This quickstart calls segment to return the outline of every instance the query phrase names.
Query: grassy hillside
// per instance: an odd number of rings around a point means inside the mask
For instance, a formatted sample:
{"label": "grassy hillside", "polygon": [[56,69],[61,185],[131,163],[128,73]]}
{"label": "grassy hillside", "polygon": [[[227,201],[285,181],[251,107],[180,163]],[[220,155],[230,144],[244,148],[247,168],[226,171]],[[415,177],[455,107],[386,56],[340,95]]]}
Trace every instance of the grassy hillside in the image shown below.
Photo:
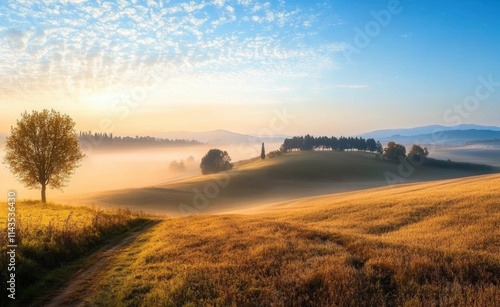
{"label": "grassy hillside", "polygon": [[399,175],[408,170],[399,163],[379,159],[373,154],[353,152],[293,152],[273,159],[257,160],[237,165],[232,171],[210,176],[199,176],[151,187],[113,191],[86,196],[83,200],[106,206],[126,206],[130,208],[157,211],[171,215],[179,215],[186,211],[190,213],[216,213],[234,209],[236,203],[239,208],[254,207],[259,204],[329,193],[350,191],[388,185],[385,174],[389,173],[400,176],[404,182],[411,182],[461,177],[487,173],[491,170],[479,169],[462,169],[421,166],[413,170],[409,176],[404,178]]}
{"label": "grassy hillside", "polygon": [[167,220],[140,238],[123,253],[115,257],[115,269],[103,273],[99,291],[88,299],[94,305],[155,306],[205,305],[316,306],[496,306],[500,300],[500,175],[488,175],[478,177],[409,185],[312,198],[268,207],[262,214],[247,215],[194,216]]}
{"label": "grassy hillside", "polygon": [[[16,285],[18,292],[16,299],[16,303],[29,301],[33,296],[39,296],[41,289],[47,290],[48,285],[60,283],[67,271],[57,269],[68,265],[115,237],[120,236],[137,227],[140,227],[151,221],[142,214],[128,210],[118,210],[106,211],[88,207],[76,207],[59,205],[50,203],[46,204],[33,201],[18,201],[16,205],[16,232],[15,243],[18,245],[16,249]],[[3,255],[0,259],[2,285],[7,289],[6,283],[8,279],[7,264],[7,229],[3,226],[0,230],[0,253]],[[0,211],[0,220],[7,221],[8,207],[6,203],[0,203],[1,207],[5,209]]]}

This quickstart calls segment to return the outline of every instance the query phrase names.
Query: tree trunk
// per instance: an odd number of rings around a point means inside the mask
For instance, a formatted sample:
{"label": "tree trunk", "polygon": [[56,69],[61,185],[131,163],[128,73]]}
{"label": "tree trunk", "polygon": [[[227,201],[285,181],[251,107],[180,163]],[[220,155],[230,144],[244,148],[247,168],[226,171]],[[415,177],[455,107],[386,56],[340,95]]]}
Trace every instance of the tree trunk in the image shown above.
{"label": "tree trunk", "polygon": [[41,193],[41,199],[42,203],[46,203],[46,185],[43,184],[42,186]]}

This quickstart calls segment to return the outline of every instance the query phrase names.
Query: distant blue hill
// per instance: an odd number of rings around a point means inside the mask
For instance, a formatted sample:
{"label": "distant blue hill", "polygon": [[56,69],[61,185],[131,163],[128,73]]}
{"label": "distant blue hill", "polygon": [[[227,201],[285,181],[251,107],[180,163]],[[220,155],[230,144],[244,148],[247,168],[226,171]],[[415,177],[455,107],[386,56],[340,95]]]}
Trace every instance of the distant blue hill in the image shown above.
{"label": "distant blue hill", "polygon": [[[489,138],[495,138],[496,134],[489,133],[488,131],[495,132],[500,132],[500,127],[494,126],[486,126],[471,124],[461,124],[463,125],[451,126],[433,125],[402,129],[393,129],[379,130],[359,135],[365,138],[386,139],[393,137],[414,137],[430,135],[440,132],[458,131],[449,135],[453,138],[465,139],[468,137],[474,140],[478,140],[484,137]],[[460,131],[470,131],[466,133],[457,132]],[[476,132],[471,132],[475,130]]]}
{"label": "distant blue hill", "polygon": [[406,146],[414,144],[427,145],[431,144],[434,145],[463,145],[468,143],[500,140],[500,131],[469,129],[471,130],[457,130],[437,131],[433,133],[424,134],[408,136],[398,135],[394,135],[389,137],[379,138],[377,139],[383,144],[392,141],[402,144]]}

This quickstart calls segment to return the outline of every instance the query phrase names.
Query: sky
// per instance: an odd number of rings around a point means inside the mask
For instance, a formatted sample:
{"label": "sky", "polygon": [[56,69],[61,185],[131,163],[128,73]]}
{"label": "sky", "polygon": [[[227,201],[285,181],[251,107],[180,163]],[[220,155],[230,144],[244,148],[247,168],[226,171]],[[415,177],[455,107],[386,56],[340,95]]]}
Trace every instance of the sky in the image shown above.
{"label": "sky", "polygon": [[201,1],[147,0],[92,1],[80,0],[7,1],[0,2],[0,133],[7,133],[22,112],[50,108],[72,116],[78,130],[130,135],[179,130],[200,131],[222,129],[255,135],[265,133],[283,134],[350,135],[379,129],[412,127],[431,124],[450,125],[469,123],[500,126],[500,36],[499,1],[400,0],[308,1],[205,0]]}

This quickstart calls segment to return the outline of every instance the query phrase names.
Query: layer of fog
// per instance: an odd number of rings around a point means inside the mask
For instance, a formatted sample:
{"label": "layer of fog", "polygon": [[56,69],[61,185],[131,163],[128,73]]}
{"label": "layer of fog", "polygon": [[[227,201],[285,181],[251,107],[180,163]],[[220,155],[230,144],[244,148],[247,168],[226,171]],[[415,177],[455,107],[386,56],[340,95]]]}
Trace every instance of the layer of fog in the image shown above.
{"label": "layer of fog", "polygon": [[438,159],[448,160],[449,159],[453,161],[460,162],[467,162],[472,163],[485,164],[500,167],[500,146],[484,145],[477,144],[479,145],[470,145],[460,146],[431,148],[430,153],[430,157]]}
{"label": "layer of fog", "polygon": [[[185,146],[177,147],[157,147],[113,149],[108,150],[94,149],[85,152],[86,156],[71,177],[63,191],[48,189],[46,199],[51,200],[77,194],[156,185],[183,178],[201,174],[199,165],[202,158],[210,148],[217,148],[227,151],[234,162],[259,156],[261,151],[261,143],[245,143],[241,144]],[[6,166],[2,164],[0,168],[0,184],[6,195],[9,190],[17,191],[18,199],[40,199],[40,191],[27,189],[15,179]],[[172,161],[183,162],[185,170],[177,170],[170,166]],[[280,148],[280,143],[266,143],[266,152]],[[3,160],[4,153],[0,151],[0,160]]]}

